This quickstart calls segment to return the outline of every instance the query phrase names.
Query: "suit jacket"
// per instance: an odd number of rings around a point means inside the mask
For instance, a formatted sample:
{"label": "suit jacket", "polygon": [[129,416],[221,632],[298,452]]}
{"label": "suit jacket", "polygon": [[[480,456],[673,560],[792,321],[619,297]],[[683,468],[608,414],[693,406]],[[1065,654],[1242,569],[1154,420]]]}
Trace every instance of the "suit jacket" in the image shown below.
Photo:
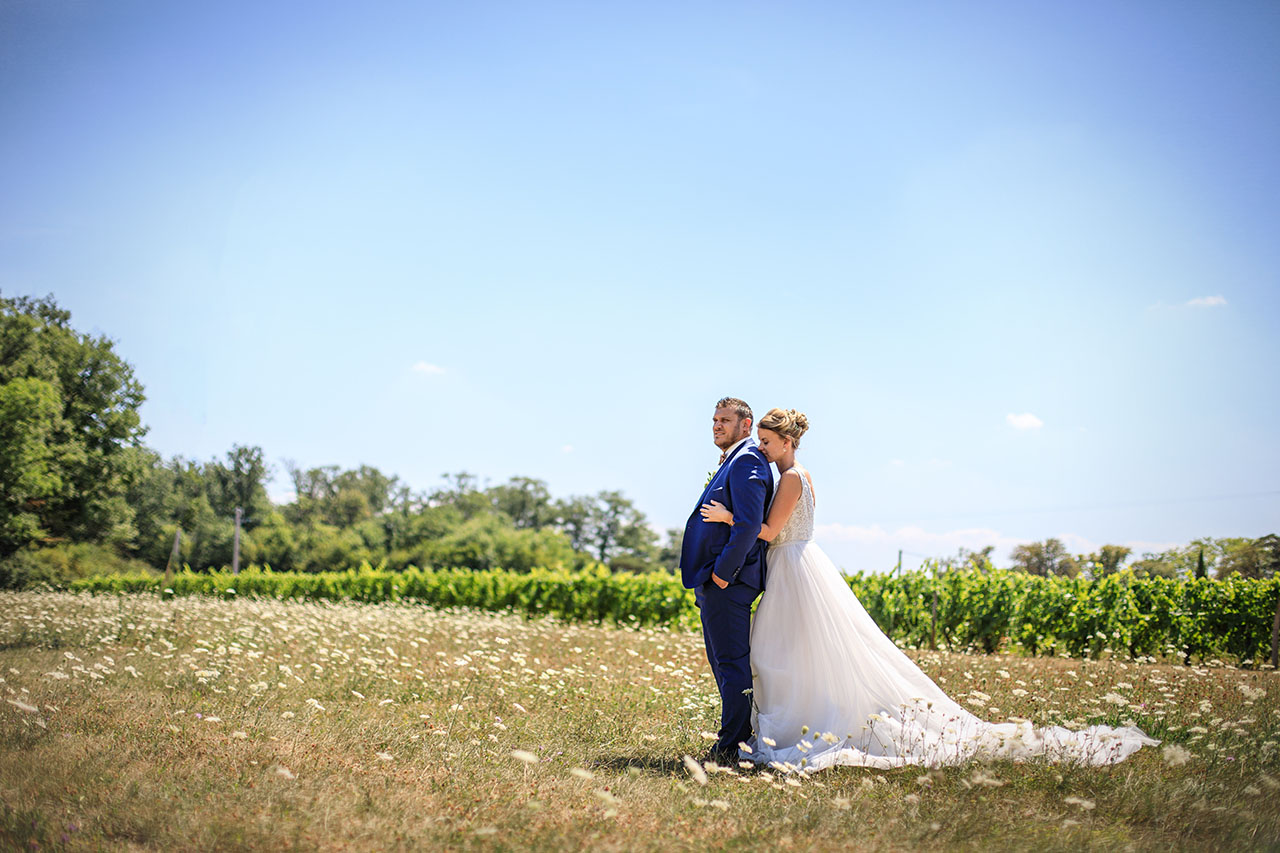
{"label": "suit jacket", "polygon": [[[713,572],[720,578],[731,583],[743,583],[760,590],[765,586],[765,555],[767,544],[758,538],[774,488],[770,466],[752,439],[748,438],[725,460],[705,487],[685,527],[680,560],[683,586],[696,590],[709,581]],[[718,501],[734,514],[734,525],[706,522],[701,517],[698,507],[713,500]]]}

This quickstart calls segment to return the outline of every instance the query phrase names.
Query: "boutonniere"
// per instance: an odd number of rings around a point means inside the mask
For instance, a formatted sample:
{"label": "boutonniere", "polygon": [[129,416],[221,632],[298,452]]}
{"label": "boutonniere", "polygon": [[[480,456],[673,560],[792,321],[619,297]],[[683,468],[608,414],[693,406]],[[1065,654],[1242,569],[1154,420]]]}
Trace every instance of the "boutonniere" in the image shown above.
{"label": "boutonniere", "polygon": [[716,470],[708,471],[707,479],[704,483],[704,489],[710,483],[714,476]]}

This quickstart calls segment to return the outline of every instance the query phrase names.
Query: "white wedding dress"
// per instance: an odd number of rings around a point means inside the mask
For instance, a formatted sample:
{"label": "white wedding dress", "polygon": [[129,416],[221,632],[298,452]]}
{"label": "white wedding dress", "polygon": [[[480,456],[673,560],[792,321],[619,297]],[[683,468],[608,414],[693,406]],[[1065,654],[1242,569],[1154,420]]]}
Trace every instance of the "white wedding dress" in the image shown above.
{"label": "white wedding dress", "polygon": [[1142,747],[1159,743],[1135,728],[1092,727],[1076,732],[1063,727],[1035,728],[1028,722],[989,723],[966,711],[922,672],[876,625],[830,559],[813,541],[814,498],[808,478],[801,472],[802,494],[795,509],[767,551],[767,584],[752,625],[753,727],[757,735],[740,757],[790,771],[811,771],[837,765],[889,768],[907,765],[937,766],[971,759],[1048,760],[1100,765],[1121,761]]}

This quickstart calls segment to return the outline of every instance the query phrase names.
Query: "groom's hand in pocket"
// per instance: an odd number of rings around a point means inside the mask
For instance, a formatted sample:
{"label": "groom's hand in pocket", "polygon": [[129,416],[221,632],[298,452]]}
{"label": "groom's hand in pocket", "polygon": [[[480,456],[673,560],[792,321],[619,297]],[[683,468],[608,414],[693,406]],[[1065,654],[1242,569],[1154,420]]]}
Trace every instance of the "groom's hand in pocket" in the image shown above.
{"label": "groom's hand in pocket", "polygon": [[711,581],[720,588],[723,589],[727,588],[728,582],[723,580],[719,577],[713,572],[711,576]]}

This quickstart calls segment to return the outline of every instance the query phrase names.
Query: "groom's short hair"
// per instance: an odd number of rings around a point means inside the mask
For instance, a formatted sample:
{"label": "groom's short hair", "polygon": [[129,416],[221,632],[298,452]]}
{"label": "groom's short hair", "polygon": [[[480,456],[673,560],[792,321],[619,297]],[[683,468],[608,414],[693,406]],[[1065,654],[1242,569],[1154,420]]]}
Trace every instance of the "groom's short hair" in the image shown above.
{"label": "groom's short hair", "polygon": [[752,411],[749,405],[741,399],[729,397],[724,397],[717,402],[715,407],[717,410],[723,408],[729,408],[733,410],[739,419],[746,419],[751,420],[754,424],[754,419]]}

